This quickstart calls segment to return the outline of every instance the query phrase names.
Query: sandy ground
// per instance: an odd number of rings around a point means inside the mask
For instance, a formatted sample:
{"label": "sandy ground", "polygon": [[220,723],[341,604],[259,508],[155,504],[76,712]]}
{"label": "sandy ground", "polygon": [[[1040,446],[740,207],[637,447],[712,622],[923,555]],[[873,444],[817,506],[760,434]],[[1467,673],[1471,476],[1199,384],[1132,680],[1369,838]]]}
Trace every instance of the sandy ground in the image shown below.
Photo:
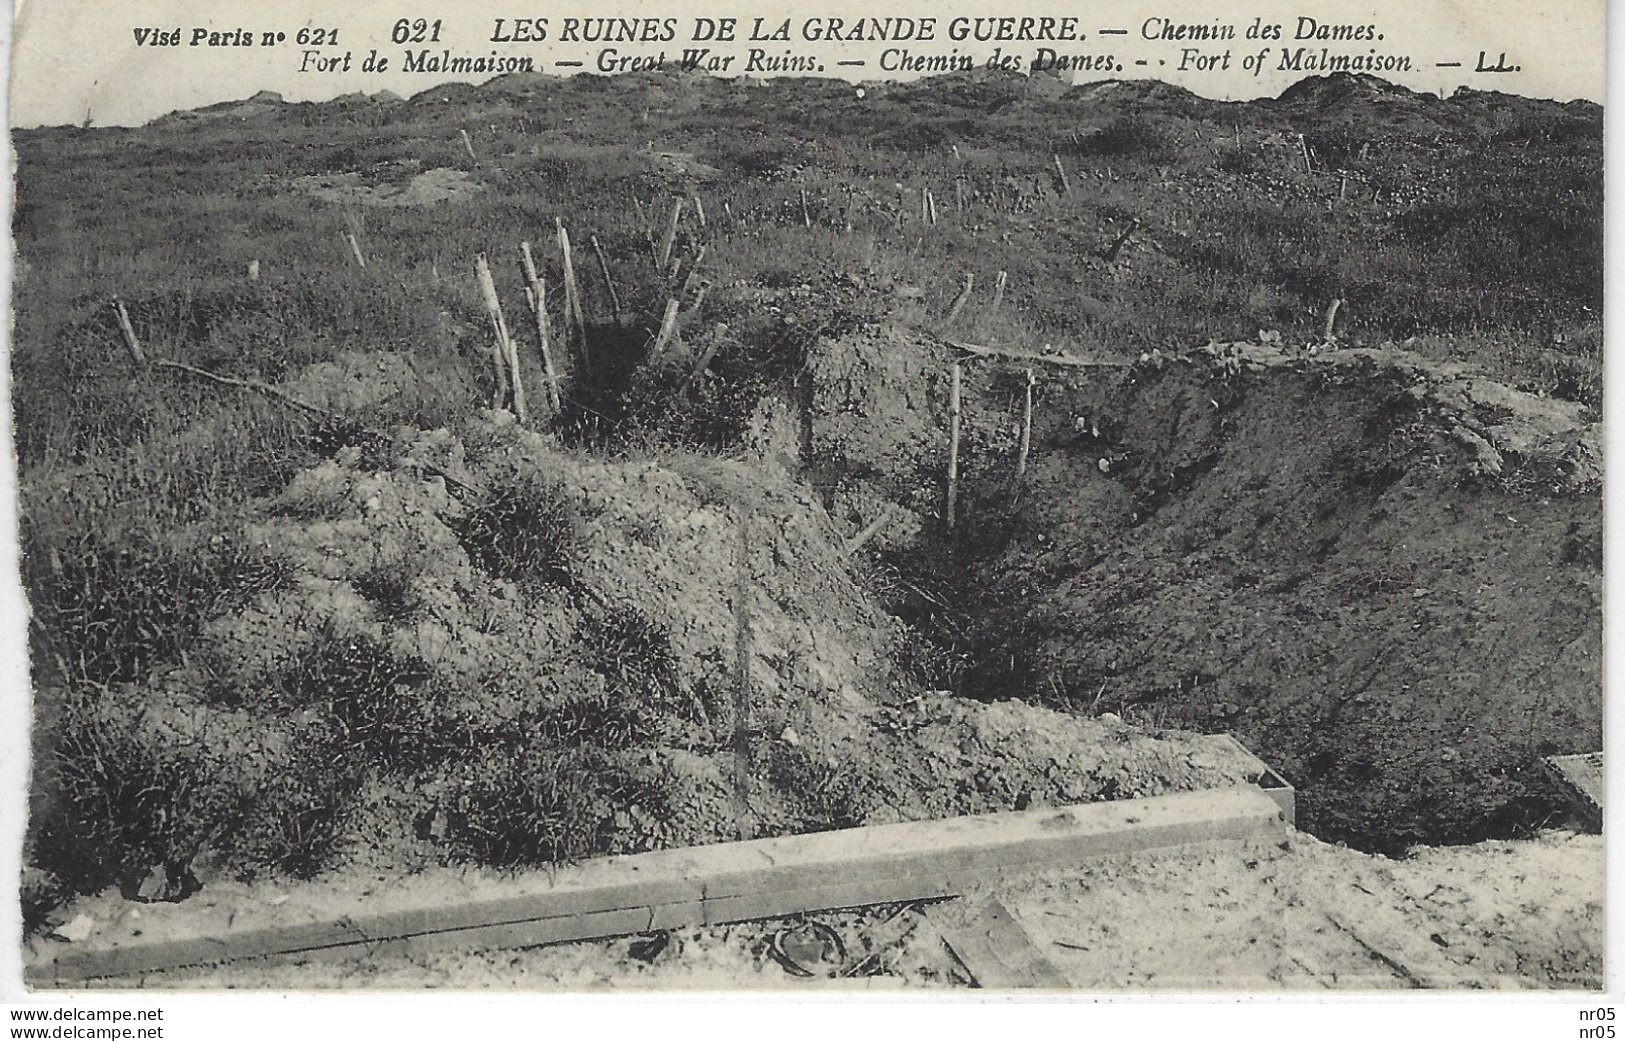
{"label": "sandy ground", "polygon": [[[1297,834],[1281,842],[1213,845],[1111,858],[1009,880],[967,897],[999,899],[1072,986],[1089,990],[1368,990],[1419,987],[1458,989],[1598,989],[1602,986],[1604,845],[1599,836],[1550,831],[1533,840],[1417,850],[1401,860],[1370,856]],[[629,989],[965,988],[973,979],[944,946],[938,925],[951,926],[966,900],[936,906],[928,922],[920,905],[888,906],[770,921],[508,951],[460,950],[414,956],[379,954],[357,961],[306,957],[167,973],[97,984],[122,988],[414,988],[560,990]],[[824,923],[840,937],[842,952],[805,978],[792,974],[772,953],[774,935],[808,921]]]}

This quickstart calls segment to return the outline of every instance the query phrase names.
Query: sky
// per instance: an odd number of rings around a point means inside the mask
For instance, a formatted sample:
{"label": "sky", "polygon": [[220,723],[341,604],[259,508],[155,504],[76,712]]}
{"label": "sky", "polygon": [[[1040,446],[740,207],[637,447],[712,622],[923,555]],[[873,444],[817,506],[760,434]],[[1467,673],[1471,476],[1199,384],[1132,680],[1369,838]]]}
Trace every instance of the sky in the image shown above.
{"label": "sky", "polygon": [[[95,125],[142,123],[168,112],[274,91],[291,101],[324,100],[342,93],[387,89],[406,96],[451,79],[486,79],[398,71],[401,48],[390,41],[391,26],[402,15],[442,19],[442,47],[488,55],[495,19],[546,15],[556,29],[566,16],[678,17],[685,37],[694,17],[783,18],[873,16],[878,5],[852,0],[758,2],[674,0],[549,4],[486,0],[348,0],[270,0],[256,5],[217,0],[16,0],[10,122],[16,127],[81,122],[88,112]],[[1517,0],[1383,0],[1367,3],[1250,0],[1229,7],[1243,34],[1254,17],[1285,24],[1290,35],[1302,15],[1326,22],[1376,26],[1385,38],[1368,46],[1413,56],[1417,70],[1386,76],[1414,89],[1438,92],[1464,85],[1548,98],[1602,100],[1604,85],[1604,0]],[[880,9],[885,15],[939,18],[939,35],[953,16],[1076,16],[1089,39],[1077,51],[1109,50],[1124,60],[1125,72],[1079,76],[1084,79],[1154,75],[1211,97],[1237,99],[1277,93],[1299,75],[1269,67],[1258,75],[1241,69],[1241,58],[1269,44],[1244,39],[1204,48],[1234,51],[1229,71],[1179,72],[1182,43],[1148,43],[1142,36],[1147,18],[1211,25],[1222,6],[1205,0],[893,0]],[[289,41],[278,47],[138,47],[133,29],[146,26],[190,34],[194,28],[285,32]],[[300,28],[337,29],[340,43],[331,53],[356,52],[350,72],[301,71],[302,50],[295,41]],[[869,59],[868,67],[835,69],[850,79],[882,77],[875,65],[885,44],[799,45],[830,59]],[[503,44],[499,49],[549,63],[559,59],[595,60],[599,47],[550,41],[540,44]],[[384,73],[363,73],[359,62],[374,46],[398,67]],[[1516,73],[1475,73],[1480,50],[1494,64],[1503,52]],[[944,41],[909,49],[923,54],[967,45]],[[1096,37],[1099,28],[1126,28],[1127,36]],[[654,53],[658,45],[620,48],[625,53]],[[1009,49],[1030,55],[1037,44],[1019,44]],[[1461,68],[1437,67],[1455,60]]]}

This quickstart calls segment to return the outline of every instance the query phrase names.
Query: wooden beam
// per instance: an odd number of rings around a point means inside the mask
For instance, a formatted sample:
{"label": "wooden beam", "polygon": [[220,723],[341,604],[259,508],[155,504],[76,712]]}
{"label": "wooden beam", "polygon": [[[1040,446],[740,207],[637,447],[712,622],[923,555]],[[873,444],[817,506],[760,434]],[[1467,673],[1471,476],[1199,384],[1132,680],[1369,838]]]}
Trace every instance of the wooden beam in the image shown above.
{"label": "wooden beam", "polygon": [[1206,842],[1261,838],[1285,830],[1277,804],[1254,786],[1242,786],[1156,797],[876,826],[605,858],[479,885],[484,898],[458,900],[450,882],[417,881],[407,889],[417,907],[276,925],[220,925],[190,938],[149,943],[102,940],[99,947],[74,946],[34,962],[28,976],[36,986],[102,977],[131,977],[157,971],[257,957],[295,955],[366,957],[380,950],[423,950],[478,946],[529,946],[680,926],[776,917],[812,911],[957,895],[1008,872],[1066,865],[1083,858]]}
{"label": "wooden beam", "polygon": [[946,478],[944,514],[945,529],[952,532],[956,521],[959,472],[959,456],[962,416],[962,367],[957,361],[951,365],[950,378],[949,419],[949,439]]}
{"label": "wooden beam", "polygon": [[1031,938],[1005,907],[996,899],[988,898],[965,909],[936,906],[924,912],[954,956],[972,977],[978,987],[999,990],[1032,989],[1058,990],[1069,989],[1072,985],[1034,943]]}
{"label": "wooden beam", "polygon": [[992,347],[952,340],[942,340],[949,346],[974,356],[1038,362],[1067,367],[1084,368],[1125,368],[1131,365],[1131,361],[1118,359],[1101,360],[1084,358],[1072,355],[1049,355],[1021,349]]}

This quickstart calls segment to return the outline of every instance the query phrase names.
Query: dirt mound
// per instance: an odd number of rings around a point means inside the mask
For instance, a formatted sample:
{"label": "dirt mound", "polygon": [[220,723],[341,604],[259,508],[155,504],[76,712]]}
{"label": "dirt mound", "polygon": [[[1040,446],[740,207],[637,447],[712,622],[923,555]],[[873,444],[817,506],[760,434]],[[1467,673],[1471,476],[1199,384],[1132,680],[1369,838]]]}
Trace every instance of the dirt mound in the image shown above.
{"label": "dirt mound", "polygon": [[1219,786],[1251,779],[1258,761],[1219,740],[1138,732],[1112,720],[1083,720],[1024,704],[981,705],[913,687],[893,664],[903,633],[864,590],[813,492],[770,465],[680,455],[658,463],[589,460],[495,412],[460,431],[402,432],[390,443],[367,442],[299,474],[238,533],[245,578],[180,656],[129,688],[84,690],[65,700],[58,807],[41,826],[40,859],[82,888],[109,876],[177,895],[223,872],[282,871],[305,875],[341,864],[534,863],[775,833]]}
{"label": "dirt mound", "polygon": [[483,186],[464,171],[450,168],[436,168],[416,173],[404,184],[369,184],[358,173],[335,173],[302,176],[294,180],[293,187],[323,201],[346,206],[360,204],[393,207],[429,206],[467,200],[483,190]]}
{"label": "dirt mound", "polygon": [[[1468,371],[1388,350],[1309,351],[1237,343],[1117,369],[1042,368],[1031,472],[1014,496],[1015,366],[978,361],[966,373],[965,500],[970,504],[960,538],[932,546],[955,590],[936,599],[973,665],[966,687],[985,696],[1059,697],[1141,721],[1239,733],[1303,789],[1301,821],[1319,835],[1382,848],[1500,835],[1553,809],[1533,764],[1538,755],[1596,747],[1600,741],[1601,535],[1599,431],[1578,405],[1518,393]],[[947,349],[925,337],[876,332],[825,343],[815,352],[810,444],[847,458],[835,502],[853,485],[928,516],[942,486]]]}

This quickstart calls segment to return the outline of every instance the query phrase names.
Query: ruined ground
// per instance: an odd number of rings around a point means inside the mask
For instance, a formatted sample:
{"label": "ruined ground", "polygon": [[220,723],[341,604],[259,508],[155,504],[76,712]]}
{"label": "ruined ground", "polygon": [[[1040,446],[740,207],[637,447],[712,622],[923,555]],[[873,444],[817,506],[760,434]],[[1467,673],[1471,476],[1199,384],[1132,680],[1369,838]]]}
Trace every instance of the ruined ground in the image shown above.
{"label": "ruined ground", "polygon": [[[1600,744],[1601,110],[1470,92],[1435,100],[1364,76],[1310,79],[1275,99],[1230,106],[1146,82],[1073,88],[990,74],[856,91],[825,81],[736,82],[664,76],[500,79],[416,96],[288,105],[270,95],[129,129],[48,128],[19,134],[14,400],[36,725],[24,913],[37,938],[96,903],[95,921],[306,877],[349,879],[451,864],[502,868],[737,837],[1179,790],[1243,780],[1257,767],[1201,733],[1236,733],[1300,788],[1300,823],[1318,838],[1397,855],[1414,845],[1528,839],[1559,810],[1535,760]],[[490,259],[535,412],[519,425],[493,379],[490,325],[470,272],[476,254]],[[1533,933],[1525,960],[1485,951],[1496,972],[1554,985],[1591,971],[1584,942]],[[519,242],[532,242],[548,293],[563,405],[550,411],[537,335],[516,274]],[[949,371],[964,372],[959,524],[943,524]],[[570,228],[586,315],[565,321],[556,218]],[[151,359],[181,361],[206,375],[140,363],[124,349],[108,303],[119,297]],[[1028,466],[1015,473],[1028,368],[1036,400]],[[952,341],[1083,359],[1083,366],[975,354]],[[669,343],[651,345],[669,300],[678,305]],[[1335,850],[1364,879],[1384,863]],[[1310,975],[1356,971],[1333,958]]]}

